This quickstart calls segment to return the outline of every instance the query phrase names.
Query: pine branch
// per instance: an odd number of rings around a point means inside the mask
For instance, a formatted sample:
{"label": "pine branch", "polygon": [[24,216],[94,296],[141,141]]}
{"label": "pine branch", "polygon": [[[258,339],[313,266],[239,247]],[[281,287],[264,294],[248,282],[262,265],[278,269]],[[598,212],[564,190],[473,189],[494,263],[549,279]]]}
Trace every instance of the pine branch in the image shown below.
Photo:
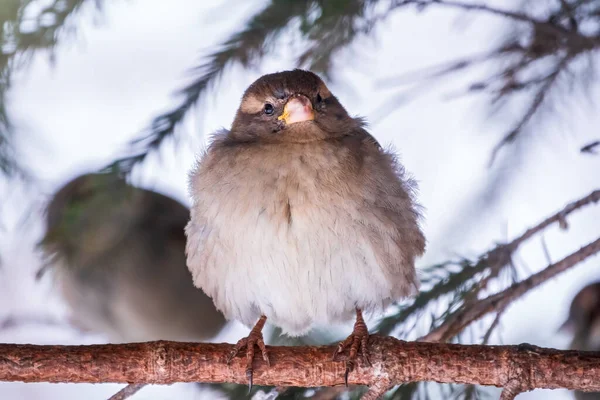
{"label": "pine branch", "polygon": [[333,56],[340,50],[347,47],[361,34],[368,34],[382,16],[370,16],[369,12],[379,0],[310,0],[302,1],[272,0],[267,6],[250,18],[245,27],[218,46],[218,50],[203,58],[200,64],[190,70],[193,76],[190,83],[176,93],[181,99],[175,107],[155,117],[139,138],[132,142],[131,154],[116,160],[110,167],[115,166],[127,174],[135,165],[144,161],[148,154],[158,148],[165,140],[173,135],[188,113],[217,83],[223,74],[233,65],[248,67],[258,63],[278,44],[279,34],[290,27],[292,22],[298,20],[300,24],[299,30],[308,43],[306,50],[298,56],[297,65],[308,68],[327,77],[331,75]]}
{"label": "pine branch", "polygon": [[557,66],[553,68],[552,72],[543,78],[534,79],[536,84],[541,84],[532,98],[532,100],[522,117],[518,120],[512,130],[502,138],[498,144],[493,148],[490,160],[490,165],[492,164],[501,148],[507,144],[513,142],[524,128],[531,120],[538,111],[548,97],[551,89],[555,86],[555,84],[561,73],[563,73],[571,60],[571,55],[566,55],[559,61]]}
{"label": "pine branch", "polygon": [[[359,364],[349,377],[351,385],[368,385],[376,388],[409,382],[428,381],[506,387],[516,387],[522,392],[537,388],[600,391],[600,352],[566,351],[540,348],[529,345],[506,346],[463,345],[439,343],[405,342],[389,337],[374,336],[370,339],[371,368]],[[224,362],[233,346],[229,344],[211,344],[159,341],[142,343],[76,346],[56,346],[0,344],[0,381],[94,383],[169,384],[180,382],[246,383],[245,364],[243,357],[236,358],[230,367]],[[343,384],[344,363],[330,360],[336,346],[269,347],[273,365],[268,369],[257,358],[254,379],[257,384],[271,386],[295,386],[312,387],[335,386]]]}
{"label": "pine branch", "polygon": [[[455,296],[455,301],[461,301],[467,304],[471,304],[492,278],[496,279],[506,267],[511,265],[513,253],[525,242],[557,222],[563,228],[568,228],[567,217],[572,213],[584,207],[600,202],[600,189],[593,191],[587,195],[566,205],[565,207],[524,232],[510,242],[498,245],[493,249],[479,257],[475,263],[465,259],[459,263],[446,262],[432,267],[424,271],[437,275],[444,272],[448,275],[434,283],[430,288],[420,291],[412,303],[401,308],[399,312],[380,321],[375,331],[385,335],[389,334],[399,325],[405,322],[411,317],[418,317],[446,294]],[[458,266],[460,270],[447,272],[451,266]]]}
{"label": "pine branch", "polygon": [[446,341],[457,335],[460,332],[468,325],[474,321],[479,319],[489,313],[503,310],[510,304],[531,290],[569,269],[588,258],[600,252],[600,237],[592,242],[554,264],[520,282],[514,284],[510,287],[501,292],[490,296],[468,307],[463,308],[452,315],[441,325],[420,339],[423,341]]}
{"label": "pine branch", "polygon": [[181,99],[175,107],[153,118],[150,124],[139,137],[131,143],[133,155],[123,157],[115,161],[109,168],[115,166],[124,173],[130,172],[135,165],[144,161],[148,154],[159,147],[165,139],[172,136],[187,114],[208,92],[215,85],[226,70],[236,63],[247,68],[262,59],[274,43],[277,35],[284,30],[293,19],[307,14],[313,5],[313,1],[300,1],[290,2],[286,0],[272,0],[264,9],[253,16],[242,30],[234,34],[219,46],[217,50],[202,58],[201,63],[190,71],[193,76],[190,83],[176,93]]}
{"label": "pine branch", "polygon": [[[497,108],[507,105],[508,101],[525,92],[530,92],[523,115],[517,119],[493,149],[490,159],[491,166],[499,151],[532,126],[533,119],[543,111],[551,108],[554,97],[549,95],[559,91],[571,93],[577,88],[589,92],[595,77],[595,65],[600,47],[600,14],[590,1],[569,2],[558,0],[549,3],[546,9],[550,16],[543,19],[525,11],[515,11],[493,7],[485,3],[477,3],[458,0],[396,0],[389,9],[393,10],[413,6],[423,9],[434,7],[462,10],[469,13],[477,13],[493,15],[513,22],[500,46],[483,56],[477,56],[453,62],[450,67],[444,68],[425,78],[427,82],[447,75],[465,71],[469,68],[491,62],[499,63],[491,75],[482,80],[471,82],[466,93],[477,93],[486,92],[491,95],[491,105]],[[587,57],[588,65],[586,69],[581,68],[581,57]],[[596,25],[596,31],[589,28]],[[538,8],[535,13],[542,15]]]}
{"label": "pine branch", "polygon": [[[598,22],[599,18],[587,4],[564,4],[560,1],[551,19],[542,19],[523,11],[513,11],[493,7],[483,3],[475,3],[457,0],[397,0],[383,6],[381,0],[311,0],[301,1],[271,0],[265,8],[251,17],[244,28],[222,43],[216,51],[203,58],[199,66],[192,68],[192,81],[178,92],[181,99],[175,107],[155,117],[139,137],[131,143],[130,154],[115,161],[112,165],[127,173],[167,139],[175,134],[177,128],[191,109],[202,100],[229,68],[236,64],[246,67],[259,63],[279,42],[279,33],[292,29],[307,43],[307,47],[297,58],[296,65],[310,69],[332,80],[333,59],[342,50],[350,47],[358,37],[369,35],[378,24],[400,10],[412,6],[422,9],[433,7],[461,9],[467,12],[491,14],[527,26],[529,31],[516,38],[512,29],[507,40],[486,56],[457,62],[458,68],[435,74],[441,76],[494,60],[502,64],[490,78],[470,84],[468,93],[487,91],[493,95],[493,104],[529,89],[533,92],[528,110],[498,144],[492,155],[492,161],[500,148],[513,141],[550,102],[549,95],[562,81],[566,81],[562,89],[571,90],[573,81],[585,80],[586,74],[563,74],[582,54],[590,54],[600,47],[600,34],[589,34],[578,29],[583,22]],[[541,72],[540,64],[549,58],[556,59],[556,67],[548,75]],[[570,22],[566,25],[564,19]]]}
{"label": "pine branch", "polygon": [[[6,107],[8,89],[10,89],[12,76],[17,69],[25,67],[31,60],[33,55],[36,51],[45,50],[49,52],[52,60],[55,47],[65,39],[65,33],[73,33],[72,17],[78,12],[84,3],[94,2],[97,9],[101,9],[103,0],[55,0],[41,8],[35,16],[26,13],[26,9],[35,1],[32,0],[3,0],[0,10],[0,171],[7,176],[16,176],[27,177],[26,173],[18,163],[13,145],[12,134],[12,127]],[[24,24],[35,29],[23,30]]]}

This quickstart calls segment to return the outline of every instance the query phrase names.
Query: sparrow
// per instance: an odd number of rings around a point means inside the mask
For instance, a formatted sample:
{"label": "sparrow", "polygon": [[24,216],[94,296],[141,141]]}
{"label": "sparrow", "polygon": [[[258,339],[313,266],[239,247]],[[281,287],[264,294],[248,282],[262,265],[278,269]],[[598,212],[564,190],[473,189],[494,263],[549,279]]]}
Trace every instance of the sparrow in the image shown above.
{"label": "sparrow", "polygon": [[416,182],[408,178],[394,153],[381,147],[366,129],[364,119],[351,117],[317,74],[298,69],[265,75],[250,85],[243,95],[231,128],[217,131],[189,174],[189,189],[192,200],[191,217],[185,230],[187,262],[195,285],[206,292],[228,319],[235,319],[252,328],[249,335],[236,343],[228,363],[244,348],[246,353],[246,374],[251,388],[254,346],[258,346],[266,365],[271,366],[261,331],[267,319],[289,336],[305,335],[312,327],[355,319],[354,332],[336,348],[333,359],[349,347],[344,381],[353,369],[358,355],[369,366],[367,343],[369,335],[362,313],[381,311],[392,302],[415,293],[419,288],[414,263],[425,250],[425,238],[420,227],[421,208],[415,201]]}
{"label": "sparrow", "polygon": [[[600,351],[600,282],[596,282],[586,286],[578,292],[571,302],[569,314],[565,322],[560,327],[559,331],[570,333],[573,337],[569,348],[573,350],[592,351]],[[584,392],[574,391],[574,395],[577,400],[600,400],[600,393]]]}
{"label": "sparrow", "polygon": [[131,186],[118,175],[111,173],[88,173],[72,179],[53,194],[47,204],[45,212],[46,221],[45,232],[40,244],[56,283],[72,314],[72,322],[84,330],[104,334],[113,342],[138,342],[158,340],[189,341],[204,341],[217,335],[226,324],[224,316],[217,311],[211,299],[193,284],[185,262],[185,239],[184,229],[189,219],[189,209],[175,200],[159,193]]}

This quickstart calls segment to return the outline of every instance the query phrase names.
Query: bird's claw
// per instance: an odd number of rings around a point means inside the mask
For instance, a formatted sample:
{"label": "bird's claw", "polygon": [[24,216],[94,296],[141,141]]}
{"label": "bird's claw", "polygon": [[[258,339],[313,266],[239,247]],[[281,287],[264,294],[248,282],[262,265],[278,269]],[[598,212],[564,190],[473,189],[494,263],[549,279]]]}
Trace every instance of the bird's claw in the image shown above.
{"label": "bird's claw", "polygon": [[346,388],[348,388],[348,378],[350,370],[347,365],[346,368],[344,376],[344,383]]}
{"label": "bird's claw", "polygon": [[264,342],[262,332],[262,326],[258,327],[256,325],[251,331],[248,337],[240,339],[235,345],[227,360],[227,365],[229,365],[233,359],[242,349],[246,348],[246,374],[248,381],[249,393],[251,392],[253,385],[253,367],[252,365],[255,352],[255,346],[258,346],[262,354],[262,357],[268,367],[271,367],[270,362],[269,355]]}
{"label": "bird's claw", "polygon": [[250,394],[253,386],[253,374],[252,370],[248,370],[247,369],[246,374],[248,381],[248,395]]}
{"label": "bird's claw", "polygon": [[365,336],[360,336],[353,332],[347,339],[339,344],[334,354],[334,361],[340,353],[342,353],[345,348],[350,346],[350,353],[346,361],[346,367],[344,377],[345,386],[348,387],[348,374],[354,370],[359,351],[362,357],[364,364],[371,367],[372,365],[368,357],[367,348],[368,334]]}
{"label": "bird's claw", "polygon": [[372,366],[368,356],[368,343],[369,335],[368,330],[362,319],[362,315],[357,318],[357,322],[351,335],[347,337],[344,341],[340,342],[333,355],[333,360],[335,361],[338,355],[342,353],[345,349],[349,347],[350,351],[346,361],[346,368],[344,376],[344,382],[346,387],[348,387],[348,379],[349,373],[353,371],[354,369],[359,352],[365,365]]}

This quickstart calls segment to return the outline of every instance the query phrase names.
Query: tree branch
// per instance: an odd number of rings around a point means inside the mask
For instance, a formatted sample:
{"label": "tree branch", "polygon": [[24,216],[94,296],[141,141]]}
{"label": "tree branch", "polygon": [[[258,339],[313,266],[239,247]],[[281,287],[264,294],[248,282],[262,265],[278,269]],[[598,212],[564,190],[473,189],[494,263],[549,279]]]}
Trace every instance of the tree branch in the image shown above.
{"label": "tree branch", "polygon": [[517,12],[498,8],[482,3],[465,2],[458,0],[398,0],[392,4],[391,9],[408,5],[414,5],[422,7],[433,6],[453,8],[469,11],[481,12],[521,22],[532,24],[539,28],[547,32],[566,37],[574,41],[579,41],[584,43],[583,47],[587,49],[592,49],[600,45],[600,37],[594,36],[588,36],[578,31],[570,30],[542,19],[537,18],[524,12]]}
{"label": "tree branch", "polygon": [[130,398],[144,387],[147,385],[145,384],[129,384],[114,395],[109,398],[108,400],[125,400]]}
{"label": "tree branch", "polygon": [[496,8],[488,5],[469,2],[446,0],[442,1],[438,0],[397,0],[392,4],[391,9],[408,5],[413,5],[421,7],[433,6],[455,8],[470,11],[477,11],[486,13],[518,21],[530,23],[544,23],[544,22],[524,13]]}
{"label": "tree branch", "polygon": [[[477,302],[479,295],[487,286],[492,279],[496,279],[505,267],[512,263],[512,256],[522,244],[553,224],[557,223],[564,229],[568,228],[567,217],[576,210],[600,201],[600,190],[595,190],[584,197],[570,203],[562,209],[524,232],[519,236],[508,243],[500,244],[481,256],[476,263],[470,263],[468,267],[462,266],[461,271],[453,274],[437,283],[429,289],[420,291],[411,304],[404,307],[395,315],[386,317],[378,323],[374,330],[382,334],[390,334],[397,326],[405,321],[411,316],[416,316],[420,315],[437,300],[454,291],[459,287],[471,281],[476,280],[464,300],[464,307]],[[442,266],[450,264],[443,262]]]}
{"label": "tree branch", "polygon": [[[600,391],[600,352],[565,351],[527,346],[493,346],[414,342],[405,342],[389,337],[373,335],[370,340],[370,357],[373,367],[365,367],[360,361],[349,377],[350,385],[369,385],[375,388],[415,381],[429,381],[516,388],[514,381],[519,382],[518,390],[522,392],[537,388]],[[245,359],[237,356],[229,367],[225,361],[232,348],[231,344],[211,344],[159,341],[142,343],[75,346],[56,346],[0,344],[0,381],[37,382],[167,384],[179,382],[246,383]],[[268,368],[256,358],[255,363],[254,382],[259,385],[273,386],[278,385],[311,387],[343,385],[344,363],[330,360],[336,346],[269,346],[272,367]]]}
{"label": "tree branch", "polygon": [[564,228],[567,228],[566,217],[573,212],[583,207],[600,201],[600,189],[593,191],[584,197],[569,204],[562,209],[562,210],[547,218],[543,221],[535,226],[527,230],[519,237],[508,244],[507,246],[514,250],[524,242],[539,232],[551,225],[557,222]]}
{"label": "tree branch", "polygon": [[596,140],[598,141],[594,141],[582,147],[580,150],[582,153],[597,154],[596,148],[599,146],[600,146],[600,140]]}
{"label": "tree branch", "polygon": [[525,125],[531,120],[540,108],[550,92],[559,76],[568,64],[572,57],[569,53],[561,59],[558,64],[548,76],[542,79],[543,84],[536,91],[531,103],[527,108],[525,112],[510,132],[503,137],[493,148],[489,164],[491,166],[500,150],[504,145],[514,141],[517,136],[522,130]]}
{"label": "tree branch", "polygon": [[544,283],[548,280],[565,271],[600,251],[600,237],[594,241],[556,263],[552,264],[543,270],[520,282],[514,284],[503,291],[490,296],[468,307],[459,310],[448,318],[447,321],[421,338],[422,341],[446,341],[453,337],[464,329],[467,325],[489,313],[495,311],[502,310],[514,301],[532,289]]}

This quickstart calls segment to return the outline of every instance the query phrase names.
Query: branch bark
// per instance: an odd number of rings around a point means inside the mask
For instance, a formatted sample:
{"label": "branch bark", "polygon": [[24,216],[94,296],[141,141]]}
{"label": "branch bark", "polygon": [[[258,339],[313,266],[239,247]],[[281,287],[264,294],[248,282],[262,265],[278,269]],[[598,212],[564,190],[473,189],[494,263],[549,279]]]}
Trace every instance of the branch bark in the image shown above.
{"label": "branch bark", "polygon": [[[387,386],[416,381],[427,381],[498,386],[521,392],[538,388],[600,391],[600,352],[563,351],[536,347],[529,345],[507,346],[464,345],[440,343],[406,342],[389,337],[373,335],[370,340],[371,369],[360,362],[348,378],[351,385]],[[0,381],[89,383],[170,384],[178,382],[246,383],[245,358],[236,357],[230,367],[224,362],[233,347],[229,344],[211,344],[158,341],[142,343],[75,346],[56,346],[0,344]],[[257,357],[255,363],[254,382],[259,385],[273,386],[278,385],[311,387],[343,385],[345,363],[330,360],[336,346],[269,347],[272,367],[268,369]]]}
{"label": "branch bark", "polygon": [[490,296],[466,308],[459,309],[455,314],[448,317],[447,321],[420,339],[422,341],[446,341],[453,337],[464,329],[467,325],[491,312],[501,310],[532,289],[590,257],[600,252],[600,238],[599,238],[566,257],[524,280],[514,284],[505,290]]}

